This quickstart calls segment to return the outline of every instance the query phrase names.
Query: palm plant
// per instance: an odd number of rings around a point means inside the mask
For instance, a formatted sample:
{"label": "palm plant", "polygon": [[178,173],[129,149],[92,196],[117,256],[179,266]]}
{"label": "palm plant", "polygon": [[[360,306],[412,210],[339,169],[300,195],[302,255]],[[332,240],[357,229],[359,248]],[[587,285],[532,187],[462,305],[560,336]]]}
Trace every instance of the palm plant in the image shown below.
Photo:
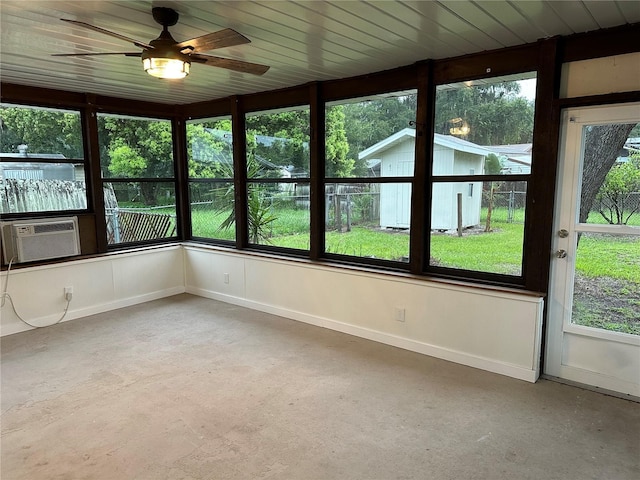
{"label": "palm plant", "polygon": [[[269,243],[270,231],[270,226],[274,222],[278,217],[272,214],[270,205],[267,199],[265,190],[255,185],[248,185],[247,210],[248,234],[250,243]],[[230,186],[226,191],[223,197],[225,199],[216,210],[219,212],[229,211],[228,215],[220,225],[218,230],[226,230],[232,227],[236,220],[235,209],[236,209],[233,186]],[[247,178],[255,178],[259,177],[263,167],[251,156],[247,163]],[[233,177],[232,167],[220,165],[219,169],[224,177],[229,178]]]}

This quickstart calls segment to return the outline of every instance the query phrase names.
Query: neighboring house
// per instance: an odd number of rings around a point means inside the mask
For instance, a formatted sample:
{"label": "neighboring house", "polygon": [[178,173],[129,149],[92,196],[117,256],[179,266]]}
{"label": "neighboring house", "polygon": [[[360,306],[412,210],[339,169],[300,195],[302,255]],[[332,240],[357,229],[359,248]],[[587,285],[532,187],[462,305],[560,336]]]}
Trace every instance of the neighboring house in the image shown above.
{"label": "neighboring house", "polygon": [[531,142],[526,144],[500,145],[482,147],[495,154],[499,157],[502,166],[501,173],[506,174],[531,174],[532,146]]}
{"label": "neighboring house", "polygon": [[[458,194],[462,194],[462,227],[470,227],[480,223],[480,215],[482,192],[482,182],[434,183],[431,230],[451,230],[457,228],[457,202]],[[434,134],[434,175],[458,175],[483,174],[484,160],[491,151],[472,143],[449,135]],[[413,175],[415,150],[415,129],[405,128],[361,152],[358,159],[370,162],[380,160],[380,176],[385,177],[409,177]],[[409,182],[398,184],[382,184],[380,190],[380,226],[384,228],[410,228],[410,217],[411,186]]]}
{"label": "neighboring house", "polygon": [[[44,154],[40,153],[36,154],[32,154],[28,153],[28,145],[22,144],[18,146],[18,153],[6,152],[0,152],[0,180],[7,179],[32,180],[75,180],[75,173],[73,164],[59,164],[43,162],[37,162],[41,159],[49,160],[61,159],[65,159],[64,155],[57,153]],[[84,171],[81,167],[82,176],[81,180],[84,180]],[[14,163],[10,159],[18,159]]]}
{"label": "neighboring house", "polygon": [[624,163],[628,161],[632,155],[640,155],[640,137],[632,137],[627,139],[616,161],[619,163]]}

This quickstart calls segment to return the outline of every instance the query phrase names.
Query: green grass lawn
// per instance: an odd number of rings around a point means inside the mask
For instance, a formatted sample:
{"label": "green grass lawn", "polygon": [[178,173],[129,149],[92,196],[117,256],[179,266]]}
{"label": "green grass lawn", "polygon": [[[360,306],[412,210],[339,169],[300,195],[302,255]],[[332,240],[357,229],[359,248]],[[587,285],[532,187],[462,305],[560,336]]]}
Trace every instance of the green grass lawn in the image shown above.
{"label": "green grass lawn", "polygon": [[584,276],[594,278],[607,276],[626,281],[640,283],[640,237],[618,236],[599,234],[583,234],[580,240],[576,257],[576,269]]}
{"label": "green grass lawn", "polygon": [[[466,231],[462,238],[455,235],[435,233],[431,235],[431,256],[437,265],[469,270],[514,275],[520,275],[523,243],[523,223],[500,223],[497,219],[506,218],[506,209],[495,209],[493,213],[492,233]],[[612,237],[605,242],[597,241],[583,235],[576,267],[578,271],[587,276],[607,276],[637,282],[637,271],[638,253],[638,242]],[[350,232],[327,231],[325,235],[326,248],[329,253],[397,260],[405,259],[409,254],[409,236],[406,232],[386,231],[373,227],[353,226]],[[288,208],[276,210],[278,218],[270,227],[269,244],[288,248],[309,250],[309,210]],[[211,209],[198,208],[192,211],[193,236],[216,239],[233,240],[235,236],[235,228],[219,229],[220,225],[230,212],[218,212]],[[610,259],[614,255],[630,259],[611,264]],[[516,212],[515,219],[521,218],[523,214]]]}
{"label": "green grass lawn", "polygon": [[436,265],[454,268],[511,275],[521,275],[521,270],[524,226],[521,224],[492,222],[492,232],[488,233],[483,232],[475,233],[465,232],[461,238],[456,235],[431,233],[431,256]]}

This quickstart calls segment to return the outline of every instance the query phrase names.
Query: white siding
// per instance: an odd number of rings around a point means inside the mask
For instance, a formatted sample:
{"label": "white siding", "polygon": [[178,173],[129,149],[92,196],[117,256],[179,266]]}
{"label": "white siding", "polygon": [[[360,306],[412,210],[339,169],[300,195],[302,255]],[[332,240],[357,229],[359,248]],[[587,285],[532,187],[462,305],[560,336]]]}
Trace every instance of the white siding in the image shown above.
{"label": "white siding", "polygon": [[[380,226],[386,228],[410,228],[411,184],[382,184],[380,190]],[[415,140],[410,139],[395,145],[383,152],[381,158],[381,176],[391,176],[412,177],[414,172]]]}
{"label": "white siding", "polygon": [[[479,224],[482,189],[482,182],[473,182],[473,196],[469,197],[469,182],[449,184],[436,183],[433,187],[432,230],[449,230],[457,228],[457,193],[463,193],[463,228]],[[410,228],[410,208],[411,194],[410,185],[384,184],[381,186],[380,203],[380,225],[384,228]],[[471,173],[479,174],[483,172],[484,157],[471,153],[456,151],[441,145],[434,145],[434,163],[433,170],[435,175],[467,175]],[[415,140],[411,138],[390,148],[380,155],[383,176],[409,176],[413,174]]]}
{"label": "white siding", "polygon": [[433,175],[448,175],[452,174],[454,166],[454,157],[453,150],[447,147],[439,145],[434,145],[433,158],[434,158],[433,165]]}

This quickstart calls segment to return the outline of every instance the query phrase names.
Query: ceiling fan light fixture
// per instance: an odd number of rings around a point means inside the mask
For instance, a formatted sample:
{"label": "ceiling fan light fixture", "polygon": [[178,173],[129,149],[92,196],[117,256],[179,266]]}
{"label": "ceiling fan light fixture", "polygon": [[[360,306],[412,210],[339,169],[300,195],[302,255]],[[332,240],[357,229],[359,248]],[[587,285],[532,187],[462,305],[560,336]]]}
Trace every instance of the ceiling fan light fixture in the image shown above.
{"label": "ceiling fan light fixture", "polygon": [[189,75],[190,69],[190,62],[187,55],[179,54],[158,55],[156,56],[151,52],[147,55],[143,55],[142,61],[145,72],[152,76],[163,79],[180,79]]}

